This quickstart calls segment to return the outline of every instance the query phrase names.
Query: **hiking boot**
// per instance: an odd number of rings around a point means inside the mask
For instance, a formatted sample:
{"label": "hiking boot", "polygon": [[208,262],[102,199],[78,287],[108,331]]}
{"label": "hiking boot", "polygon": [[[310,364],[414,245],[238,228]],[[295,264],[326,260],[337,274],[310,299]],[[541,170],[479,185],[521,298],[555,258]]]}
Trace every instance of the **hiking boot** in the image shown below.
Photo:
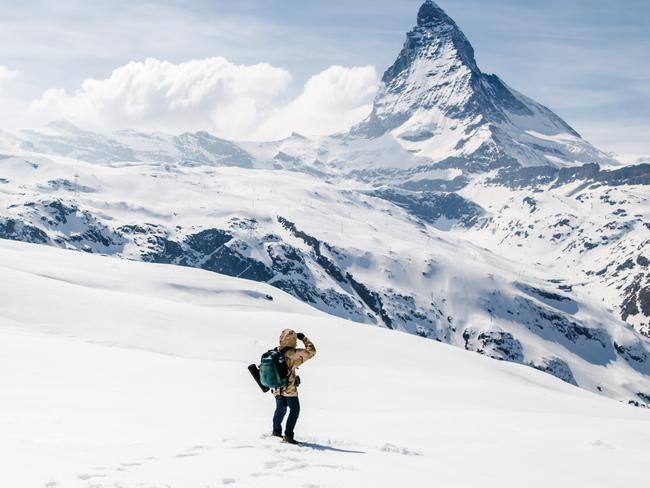
{"label": "hiking boot", "polygon": [[283,438],[283,442],[286,443],[292,444],[293,445],[299,445],[299,442],[295,440],[293,435],[287,435],[285,434]]}
{"label": "hiking boot", "polygon": [[283,436],[281,432],[282,431],[273,431],[272,434],[273,437],[278,437],[282,438]]}

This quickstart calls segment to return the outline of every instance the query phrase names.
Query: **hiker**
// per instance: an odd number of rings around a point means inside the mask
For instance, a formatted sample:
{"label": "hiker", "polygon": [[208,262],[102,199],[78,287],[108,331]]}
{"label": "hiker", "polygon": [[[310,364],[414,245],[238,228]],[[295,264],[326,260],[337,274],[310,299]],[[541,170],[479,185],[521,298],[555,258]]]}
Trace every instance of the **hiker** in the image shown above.
{"label": "hiker", "polygon": [[[292,444],[299,444],[294,438],[294,430],[300,411],[300,406],[297,387],[300,383],[300,379],[296,374],[297,368],[316,354],[315,345],[303,334],[287,329],[281,333],[277,350],[284,353],[288,371],[287,385],[278,389],[272,389],[271,391],[275,397],[276,407],[273,419],[273,436],[282,437],[284,442]],[[282,433],[282,423],[288,407],[290,411],[283,437]],[[298,339],[304,344],[304,348],[296,348]]]}

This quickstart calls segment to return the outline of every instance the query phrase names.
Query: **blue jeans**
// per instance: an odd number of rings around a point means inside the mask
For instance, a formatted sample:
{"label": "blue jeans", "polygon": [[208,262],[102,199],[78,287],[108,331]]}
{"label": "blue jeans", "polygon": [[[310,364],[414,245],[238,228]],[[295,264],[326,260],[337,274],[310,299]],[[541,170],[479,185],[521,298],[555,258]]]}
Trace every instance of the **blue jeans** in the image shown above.
{"label": "blue jeans", "polygon": [[276,403],[276,407],[273,419],[273,431],[277,433],[282,433],[282,422],[286,413],[288,407],[290,412],[286,422],[285,435],[293,437],[294,433],[294,429],[300,413],[300,405],[298,397],[275,396]]}

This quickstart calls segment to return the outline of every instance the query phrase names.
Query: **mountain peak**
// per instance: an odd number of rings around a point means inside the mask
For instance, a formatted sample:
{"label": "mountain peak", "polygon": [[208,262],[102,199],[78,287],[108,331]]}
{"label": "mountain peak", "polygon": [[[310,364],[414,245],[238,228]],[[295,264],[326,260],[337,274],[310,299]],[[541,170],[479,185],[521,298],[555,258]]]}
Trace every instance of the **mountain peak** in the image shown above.
{"label": "mountain peak", "polygon": [[402,51],[394,64],[384,74],[383,81],[388,85],[411,67],[418,60],[440,60],[447,59],[446,65],[455,64],[458,69],[463,65],[475,74],[480,71],[476,63],[473,49],[469,41],[455,22],[432,0],[426,0],[419,9],[417,19],[417,24],[407,35],[407,39]]}
{"label": "mountain peak", "polygon": [[418,11],[417,24],[406,36],[406,40],[395,62],[385,72],[382,79],[383,85],[376,97],[369,117],[351,130],[351,134],[377,138],[388,134],[411,154],[439,163],[482,170],[504,165],[519,164],[524,166],[569,165],[578,162],[606,162],[610,160],[586,142],[565,122],[547,108],[510,88],[495,75],[483,73],[477,64],[473,47],[458,25],[432,0],[426,0]]}
{"label": "mountain peak", "polygon": [[417,20],[417,26],[424,27],[430,26],[444,22],[444,23],[453,22],[451,18],[432,0],[426,0],[419,10]]}

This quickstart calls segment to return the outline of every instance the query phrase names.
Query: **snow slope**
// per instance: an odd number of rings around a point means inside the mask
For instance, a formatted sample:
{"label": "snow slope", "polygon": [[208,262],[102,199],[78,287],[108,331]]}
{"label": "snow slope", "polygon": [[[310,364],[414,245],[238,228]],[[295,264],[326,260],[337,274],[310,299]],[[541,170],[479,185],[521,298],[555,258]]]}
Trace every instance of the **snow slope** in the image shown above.
{"label": "snow slope", "polygon": [[268,283],[323,311],[353,321],[404,331],[486,354],[490,357],[526,364],[593,391],[624,401],[646,403],[650,392],[650,343],[611,314],[599,300],[581,291],[567,292],[557,280],[558,275],[533,266],[522,271],[518,261],[488,251],[461,233],[440,230],[440,219],[434,221],[389,202],[398,198],[352,181],[344,188],[314,176],[288,171],[137,163],[94,165],[64,158],[27,156],[7,158],[3,163],[7,182],[0,186],[0,203],[7,209],[0,217],[0,237],[153,262],[179,264]]}
{"label": "snow slope", "polygon": [[[533,184],[529,181],[513,185],[502,185],[490,175],[477,179],[458,193],[478,205],[486,211],[472,228],[458,230],[466,238],[479,241],[486,247],[499,254],[507,255],[521,263],[524,268],[542,267],[562,279],[564,290],[581,291],[600,300],[610,312],[620,317],[645,335],[650,336],[650,237],[650,186],[629,181],[611,185],[588,178],[568,179],[564,181],[554,178]],[[650,175],[650,165],[644,174]]]}
{"label": "snow slope", "polygon": [[[224,486],[340,487],[345,486],[500,486],[634,486],[645,480],[644,461],[650,453],[650,414],[581,390],[530,368],[494,361],[453,347],[385,329],[358,326],[327,316],[268,286],[193,269],[126,261],[0,240],[0,371],[0,455],[3,460],[0,485],[15,488],[53,487],[78,488],[138,487],[197,488]],[[267,437],[273,400],[259,391],[245,370],[286,326],[302,330],[317,344],[318,355],[301,369],[303,414],[296,430],[307,446],[296,448]]]}

